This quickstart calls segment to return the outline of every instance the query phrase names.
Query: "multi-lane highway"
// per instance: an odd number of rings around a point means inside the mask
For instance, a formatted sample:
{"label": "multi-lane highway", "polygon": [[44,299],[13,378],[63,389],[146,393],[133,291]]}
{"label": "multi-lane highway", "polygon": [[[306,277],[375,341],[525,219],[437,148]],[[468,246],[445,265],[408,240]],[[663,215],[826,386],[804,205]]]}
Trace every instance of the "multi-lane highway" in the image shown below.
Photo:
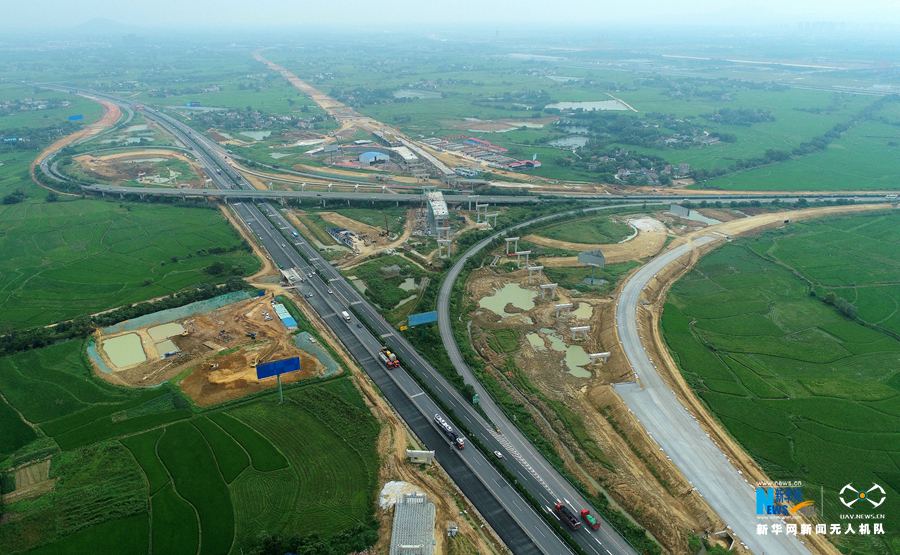
{"label": "multi-lane highway", "polygon": [[[280,229],[285,231],[284,242],[271,245],[264,241],[270,252],[283,250],[282,244],[292,243],[314,264],[318,276],[326,281],[332,294],[325,293],[333,301],[335,314],[351,306],[393,351],[398,354],[411,372],[415,372],[454,412],[457,423],[463,424],[490,450],[500,451],[505,457],[501,462],[540,503],[548,514],[557,502],[564,502],[577,513],[584,508],[592,509],[571,485],[553,479],[549,474],[549,465],[541,455],[531,456],[527,453],[519,453],[514,444],[492,427],[456,389],[397,332],[359,292],[335,269],[321,258],[318,252],[303,239],[292,239],[288,232],[294,229],[281,214],[270,205],[262,204],[262,210]],[[636,555],[635,551],[617,534],[606,527],[596,531],[583,527],[572,535],[587,552],[599,555],[621,554]],[[501,489],[501,494],[518,494],[507,485],[507,489]],[[301,293],[305,291],[308,279],[300,284]],[[511,423],[507,422],[506,427],[513,431]],[[313,283],[317,283],[317,277],[312,277]],[[475,451],[470,447],[463,452]],[[391,371],[392,376],[401,372]],[[339,333],[340,328],[332,328]]]}
{"label": "multi-lane highway", "polygon": [[[449,321],[449,293],[466,260],[487,245],[492,238],[484,239],[456,263],[441,288],[438,305],[440,330],[450,357],[465,379],[479,390],[482,407],[491,419],[489,423],[460,394],[384,320],[373,306],[304,240],[292,238],[289,231],[293,229],[276,208],[264,203],[258,208],[252,197],[274,198],[290,196],[344,200],[421,200],[419,195],[299,191],[254,191],[224,159],[222,148],[167,115],[148,109],[144,113],[191,149],[212,178],[217,190],[193,191],[144,188],[93,186],[86,189],[102,193],[163,194],[233,197],[237,213],[262,242],[275,261],[306,276],[296,287],[313,309],[319,313],[411,427],[429,447],[438,450],[438,460],[515,553],[565,553],[570,550],[481,453],[471,446],[463,451],[454,450],[432,423],[433,415],[442,411],[405,371],[414,372],[454,412],[458,422],[467,427],[489,449],[507,454],[502,463],[548,512],[560,500],[578,512],[582,508],[594,509],[540,454],[499,409],[468,369],[455,343]],[[635,554],[636,551],[606,525],[596,532],[585,527],[571,534],[583,549],[596,555]],[[408,364],[408,368],[388,371],[378,363],[375,355],[384,341]],[[535,202],[535,197],[479,197],[481,203]],[[351,306],[369,326],[356,326],[355,318],[348,326],[338,314]],[[749,491],[746,484],[722,482],[722,494]],[[787,541],[785,551],[776,543],[771,552],[802,553],[804,548]],[[689,435],[681,447],[688,454],[697,440]],[[129,101],[106,95],[98,95],[128,107]],[[466,202],[472,198],[461,194],[459,199],[446,195],[451,202]],[[626,353],[642,349],[638,337],[636,346],[626,348]],[[623,396],[640,393],[622,389]],[[719,512],[727,520],[736,515]],[[639,375],[646,370],[635,365]],[[745,542],[750,535],[740,532]],[[660,198],[670,203],[673,197]],[[640,203],[653,201],[642,197]],[[792,202],[797,197],[781,199]],[[720,200],[733,200],[728,195]],[[724,470],[714,465],[716,472]]]}
{"label": "multi-lane highway", "polygon": [[[292,238],[289,231],[293,229],[275,208],[267,204],[257,205],[252,202],[238,202],[235,209],[244,222],[259,238],[274,260],[284,268],[292,268],[306,277],[296,287],[365,370],[411,428],[435,452],[438,460],[457,485],[514,553],[550,555],[572,553],[566,544],[480,451],[471,446],[463,450],[454,449],[433,423],[434,414],[439,414],[456,425],[403,369],[386,370],[375,360],[382,343],[364,325],[357,326],[355,318],[349,325],[339,315],[351,306],[366,314],[367,323],[374,327],[386,327],[380,339],[387,340],[394,331],[353,287],[304,240]],[[231,186],[248,187],[217,155],[217,151],[204,145],[204,140],[164,115],[147,110],[145,116],[156,120],[178,140],[193,148],[218,188],[231,190]],[[487,426],[449,384],[432,382],[431,386],[469,427],[480,426],[483,430]],[[440,377],[409,345],[407,350],[394,349],[407,361],[435,379]],[[581,536],[594,539],[589,552],[600,555],[620,552],[607,550],[591,530]],[[277,230],[270,219],[281,228]]]}
{"label": "multi-lane highway", "polygon": [[[377,361],[377,354],[383,344],[354,315],[348,323],[339,314],[359,302],[348,297],[355,291],[347,282],[333,274],[334,270],[311,245],[301,239],[294,239],[289,232],[295,230],[274,206],[263,204],[258,207],[247,202],[234,204],[234,208],[255,235],[259,238],[275,262],[286,268],[292,268],[303,277],[295,282],[295,287],[305,301],[319,314],[407,423],[429,448],[436,451],[436,458],[514,553],[570,553],[569,549],[552,530],[480,452],[471,445],[462,450],[455,449],[433,424],[435,413],[450,421],[447,416],[403,368],[388,370]],[[306,262],[298,251],[311,262]]]}

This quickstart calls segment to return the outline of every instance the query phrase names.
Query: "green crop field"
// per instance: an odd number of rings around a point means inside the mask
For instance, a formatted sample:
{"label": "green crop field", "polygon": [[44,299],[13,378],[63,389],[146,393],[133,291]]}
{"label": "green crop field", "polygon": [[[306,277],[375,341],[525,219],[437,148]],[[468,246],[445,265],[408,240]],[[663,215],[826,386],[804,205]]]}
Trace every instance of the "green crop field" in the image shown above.
{"label": "green crop field", "polygon": [[23,500],[4,506],[3,511],[14,517],[0,527],[0,553],[16,553],[59,540],[76,533],[104,523],[138,515],[147,515],[148,501],[141,470],[127,449],[116,442],[107,442],[93,445],[87,448],[58,454],[52,458],[49,475],[57,480],[53,491],[36,500]]}
{"label": "green crop field", "polygon": [[[900,215],[884,212],[807,221],[724,246],[701,259],[697,266],[672,287],[661,321],[664,336],[686,380],[733,436],[753,455],[772,479],[802,480],[809,496],[825,487],[825,512],[840,513],[837,492],[846,484],[881,484],[889,489],[884,506],[877,511],[885,514],[885,531],[896,530],[900,491],[892,490],[900,473],[894,461],[900,461],[900,424],[896,407],[900,397],[900,384],[896,378],[900,345],[891,318],[895,311],[868,305],[874,297],[854,294],[860,289],[896,290],[900,276],[897,268],[900,244],[896,237]],[[861,540],[843,540],[859,553],[877,553],[876,547]],[[824,295],[837,292],[834,300]]]}
{"label": "green crop field", "polygon": [[147,477],[149,494],[151,497],[170,481],[169,475],[156,454],[156,445],[165,428],[158,428],[139,435],[131,436],[121,439],[121,443],[130,450]]}
{"label": "green crop field", "polygon": [[371,510],[379,463],[376,453],[367,446],[373,445],[380,428],[362,404],[362,399],[348,380],[338,380],[322,387],[307,388],[287,394],[285,405],[257,404],[235,411],[235,415],[261,433],[293,462],[288,468],[266,473],[249,470],[240,475],[231,487],[238,519],[238,546],[251,544],[254,531],[294,529],[330,535],[352,524],[363,523]]}
{"label": "green crop field", "polygon": [[[0,207],[0,319],[12,328],[35,326],[171,293],[208,280],[203,270],[219,260],[242,276],[256,271],[261,263],[241,248],[242,240],[222,215],[212,210],[136,204],[122,205],[91,200],[50,203],[28,202]],[[218,255],[204,254],[212,247],[237,250]]]}
{"label": "green crop field", "polygon": [[554,225],[536,232],[537,235],[551,239],[576,243],[591,244],[603,244],[618,243],[632,234],[632,228],[626,224],[611,221],[608,217],[600,216],[595,216]]}
{"label": "green crop field", "polygon": [[320,534],[323,539],[344,534],[370,542],[379,459],[374,446],[380,428],[350,380],[346,376],[310,385],[297,384],[286,391],[286,404],[279,405],[269,396],[230,405],[226,412],[214,410],[199,415],[172,385],[140,390],[111,386],[93,376],[84,356],[85,340],[76,340],[0,358],[0,393],[7,402],[0,403],[0,494],[16,491],[16,479],[10,469],[49,458],[49,477],[55,481],[53,490],[36,499],[5,503],[0,529],[0,553],[95,553],[90,546],[125,555],[153,553],[164,554],[210,554],[252,552],[262,531],[290,536]]}
{"label": "green crop field", "polygon": [[177,555],[196,555],[200,538],[200,531],[194,507],[176,493],[173,484],[168,484],[151,498],[151,503],[153,519],[152,536],[153,552]]}
{"label": "green crop field", "polygon": [[770,190],[787,191],[900,190],[900,170],[895,163],[900,152],[900,127],[869,121],[860,124],[849,131],[823,151],[801,158],[770,166],[755,169],[712,180],[704,184],[704,188],[720,188],[726,190]]}
{"label": "green crop field", "polygon": [[200,524],[201,536],[200,555],[225,553],[230,550],[234,534],[234,514],[228,490],[216,465],[216,461],[212,452],[197,429],[187,423],[180,423],[169,426],[157,445],[159,457],[171,475],[175,488],[181,496],[196,509]]}
{"label": "green crop field", "polygon": [[248,455],[233,438],[206,418],[197,418],[192,421],[205,438],[214,452],[216,460],[222,472],[225,482],[229,484],[250,464]]}

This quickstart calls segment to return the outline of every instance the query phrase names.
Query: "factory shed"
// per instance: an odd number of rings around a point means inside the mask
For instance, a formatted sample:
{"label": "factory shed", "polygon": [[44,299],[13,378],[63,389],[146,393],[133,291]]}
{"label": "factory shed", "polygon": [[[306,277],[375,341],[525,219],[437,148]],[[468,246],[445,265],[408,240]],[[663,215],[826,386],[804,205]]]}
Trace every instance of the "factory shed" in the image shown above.
{"label": "factory shed", "polygon": [[368,165],[380,162],[386,162],[390,161],[389,155],[381,153],[375,152],[366,152],[359,155],[358,160],[361,164]]}

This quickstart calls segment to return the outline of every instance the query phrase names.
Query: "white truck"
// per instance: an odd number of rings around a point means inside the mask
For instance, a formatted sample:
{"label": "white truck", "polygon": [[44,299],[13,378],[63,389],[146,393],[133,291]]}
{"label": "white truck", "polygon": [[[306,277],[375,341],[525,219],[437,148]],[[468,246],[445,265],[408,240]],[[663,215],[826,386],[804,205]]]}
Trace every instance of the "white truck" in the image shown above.
{"label": "white truck", "polygon": [[351,318],[349,313],[346,311],[342,311],[341,314],[342,317],[346,322],[350,322]]}

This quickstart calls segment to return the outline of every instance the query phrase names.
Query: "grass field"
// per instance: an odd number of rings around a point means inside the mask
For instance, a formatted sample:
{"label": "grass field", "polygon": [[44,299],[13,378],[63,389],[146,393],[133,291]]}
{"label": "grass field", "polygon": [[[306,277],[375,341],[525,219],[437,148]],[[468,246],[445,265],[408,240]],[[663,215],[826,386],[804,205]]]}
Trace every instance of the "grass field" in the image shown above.
{"label": "grass field", "polygon": [[246,275],[257,270],[261,264],[255,257],[242,250],[217,255],[201,254],[211,247],[239,248],[243,242],[222,215],[212,210],[133,204],[124,205],[93,200],[79,200],[70,202],[44,203],[30,202],[0,207],[0,321],[13,329],[41,325],[167,294],[209,280],[202,270],[217,261]]}
{"label": "grass field", "polygon": [[552,226],[539,230],[535,234],[546,238],[577,243],[592,244],[604,244],[617,243],[633,234],[629,225],[611,221],[608,217],[594,216]]}
{"label": "grass field", "polygon": [[[401,255],[389,255],[375,258],[345,271],[345,275],[357,276],[366,286],[365,295],[386,311],[390,311],[396,307],[404,300],[418,293],[418,289],[405,290],[400,287],[407,279],[415,279],[415,286],[420,286],[422,278],[427,277],[431,274]],[[399,272],[395,267],[399,267]]]}
{"label": "grass field", "polygon": [[[103,112],[103,106],[90,100],[77,96],[55,91],[40,90],[18,83],[2,83],[0,87],[0,102],[7,100],[14,101],[29,98],[35,100],[51,100],[69,102],[71,106],[33,111],[23,111],[0,117],[0,133],[8,130],[26,128],[66,128],[71,127],[70,133],[99,120]],[[73,115],[83,115],[84,119],[71,122],[67,119]],[[3,149],[9,149],[8,145],[3,145]]]}
{"label": "grass field", "polygon": [[[847,317],[839,309],[808,293],[819,278],[811,269],[828,265],[816,256],[847,266],[824,274],[839,283],[833,289],[848,297],[855,290],[879,285],[879,280],[900,275],[892,268],[900,247],[894,239],[897,218],[890,213],[807,221],[725,246],[701,259],[696,268],[673,286],[661,320],[665,338],[688,383],[737,440],[757,459],[772,479],[802,480],[809,496],[825,487],[825,513],[847,512],[837,501],[837,491],[846,483],[897,485],[898,468],[895,461],[900,461],[900,421],[895,407],[900,397],[900,383],[896,380],[900,340]],[[876,511],[885,514],[885,530],[896,530],[900,491],[888,489],[885,505]],[[847,543],[860,553],[879,553],[873,544],[860,540]],[[876,308],[859,302],[859,318],[864,321]],[[856,288],[844,286],[844,280],[859,280]],[[842,262],[844,256],[853,258],[853,264]]]}
{"label": "grass field", "polygon": [[900,141],[900,127],[869,121],[857,125],[823,151],[802,158],[751,170],[708,181],[703,184],[703,188],[720,188],[726,190],[836,191],[845,190],[900,190],[900,173],[895,162],[900,152],[900,147],[894,145]]}

